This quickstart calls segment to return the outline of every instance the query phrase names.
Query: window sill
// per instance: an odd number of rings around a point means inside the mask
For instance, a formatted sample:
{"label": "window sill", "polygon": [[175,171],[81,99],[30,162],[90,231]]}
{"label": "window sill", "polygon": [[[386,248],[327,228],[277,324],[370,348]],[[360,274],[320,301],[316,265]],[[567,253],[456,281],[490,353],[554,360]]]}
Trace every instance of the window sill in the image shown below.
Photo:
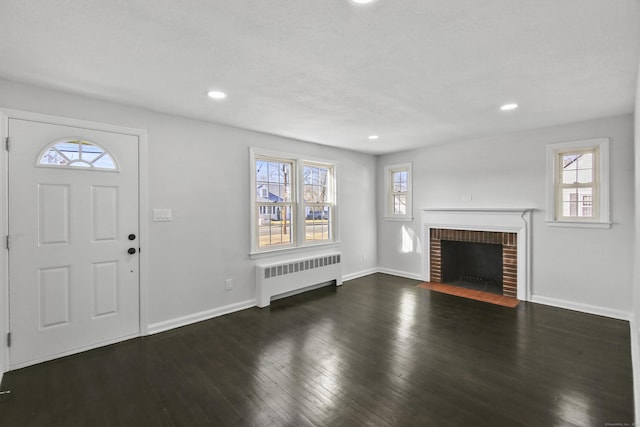
{"label": "window sill", "polygon": [[389,221],[408,222],[412,222],[414,219],[414,217],[402,217],[398,216],[394,217],[386,216],[383,218],[385,221]]}
{"label": "window sill", "polygon": [[547,220],[546,222],[547,226],[555,227],[578,228],[610,229],[611,228],[612,222],[590,221],[577,221],[555,220]]}
{"label": "window sill", "polygon": [[276,249],[265,251],[254,251],[249,253],[250,259],[260,259],[272,257],[283,256],[292,254],[296,254],[314,251],[315,250],[332,248],[341,246],[339,241],[335,241],[333,242],[310,244],[304,246],[290,247],[280,249]]}

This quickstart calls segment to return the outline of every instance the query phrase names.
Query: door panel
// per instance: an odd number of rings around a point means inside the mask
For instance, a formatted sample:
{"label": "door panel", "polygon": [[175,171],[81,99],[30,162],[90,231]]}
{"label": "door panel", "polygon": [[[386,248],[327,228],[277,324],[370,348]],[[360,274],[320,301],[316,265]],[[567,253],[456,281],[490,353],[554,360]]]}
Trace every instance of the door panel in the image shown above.
{"label": "door panel", "polygon": [[[138,241],[128,241],[128,234],[138,235],[138,140],[135,136],[12,118],[9,122],[9,134],[13,146],[9,154],[9,232],[11,239],[9,254],[10,329],[12,336],[10,351],[10,367],[16,368],[139,335],[139,255],[127,253],[129,247],[137,247]],[[63,141],[67,138],[81,143],[56,145],[59,150],[84,150],[82,154],[62,153],[75,161],[79,156],[90,160],[100,154],[87,153],[96,147],[82,141],[87,141],[104,149],[117,166],[117,170],[100,169],[105,162],[79,164],[39,166],[38,162],[45,147],[55,141]]]}
{"label": "door panel", "polygon": [[117,240],[118,198],[118,187],[92,186],[92,217],[93,233],[92,238],[94,242],[99,241],[112,241]]}
{"label": "door panel", "polygon": [[40,318],[40,328],[45,329],[54,326],[68,324],[70,319],[69,307],[70,277],[70,266],[59,267],[40,269],[39,274],[39,296]]}
{"label": "door panel", "polygon": [[40,246],[55,244],[69,244],[69,185],[46,185],[40,184],[38,187],[38,238]]}
{"label": "door panel", "polygon": [[117,260],[112,262],[94,263],[92,266],[93,272],[92,276],[94,309],[93,318],[118,313],[118,273],[119,269]]}

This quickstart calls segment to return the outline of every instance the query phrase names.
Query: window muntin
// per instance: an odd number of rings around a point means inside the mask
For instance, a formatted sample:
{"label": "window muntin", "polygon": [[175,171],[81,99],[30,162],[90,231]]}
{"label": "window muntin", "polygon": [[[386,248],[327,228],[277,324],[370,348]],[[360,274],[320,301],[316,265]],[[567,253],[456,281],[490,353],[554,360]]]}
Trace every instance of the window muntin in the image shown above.
{"label": "window muntin", "polygon": [[251,180],[252,196],[252,245],[251,254],[258,256],[262,253],[335,242],[336,238],[335,165],[330,163],[308,161],[269,151],[259,151],[251,149],[252,176]]}
{"label": "window muntin", "polygon": [[387,166],[385,168],[385,219],[396,220],[412,220],[412,190],[411,163],[402,164]]}
{"label": "window muntin", "polygon": [[323,164],[305,163],[303,165],[303,206],[305,226],[305,231],[304,235],[305,243],[311,243],[324,242],[333,240],[333,190],[332,186],[333,180],[333,166]]}
{"label": "window muntin", "polygon": [[295,218],[293,197],[294,162],[281,159],[256,158],[255,171],[257,226],[258,230],[257,249],[266,249],[287,246],[291,246],[294,242],[293,236],[294,228],[292,224]]}
{"label": "window muntin", "polygon": [[117,171],[118,167],[114,157],[106,150],[98,145],[88,141],[72,138],[66,138],[54,142],[50,144],[40,153],[37,164],[39,166],[61,168],[77,168],[112,171]]}

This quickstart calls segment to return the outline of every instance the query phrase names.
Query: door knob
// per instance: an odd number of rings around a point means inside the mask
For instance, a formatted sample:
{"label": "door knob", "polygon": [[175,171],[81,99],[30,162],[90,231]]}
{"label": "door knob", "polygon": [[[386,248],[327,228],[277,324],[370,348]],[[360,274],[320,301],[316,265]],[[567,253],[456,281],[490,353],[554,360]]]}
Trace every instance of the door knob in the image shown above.
{"label": "door knob", "polygon": [[134,254],[136,253],[136,249],[134,248],[129,248],[128,251],[129,254]]}

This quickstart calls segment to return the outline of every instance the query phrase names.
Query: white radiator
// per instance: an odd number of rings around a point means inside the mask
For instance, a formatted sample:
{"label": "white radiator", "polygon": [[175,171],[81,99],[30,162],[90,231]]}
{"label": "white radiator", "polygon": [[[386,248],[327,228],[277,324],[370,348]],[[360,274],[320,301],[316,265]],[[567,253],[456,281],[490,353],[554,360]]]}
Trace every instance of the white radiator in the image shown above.
{"label": "white radiator", "polygon": [[258,308],[270,305],[270,300],[295,294],[320,284],[335,281],[337,287],[342,285],[341,253],[333,253],[314,257],[270,264],[261,264],[256,266],[256,299]]}

